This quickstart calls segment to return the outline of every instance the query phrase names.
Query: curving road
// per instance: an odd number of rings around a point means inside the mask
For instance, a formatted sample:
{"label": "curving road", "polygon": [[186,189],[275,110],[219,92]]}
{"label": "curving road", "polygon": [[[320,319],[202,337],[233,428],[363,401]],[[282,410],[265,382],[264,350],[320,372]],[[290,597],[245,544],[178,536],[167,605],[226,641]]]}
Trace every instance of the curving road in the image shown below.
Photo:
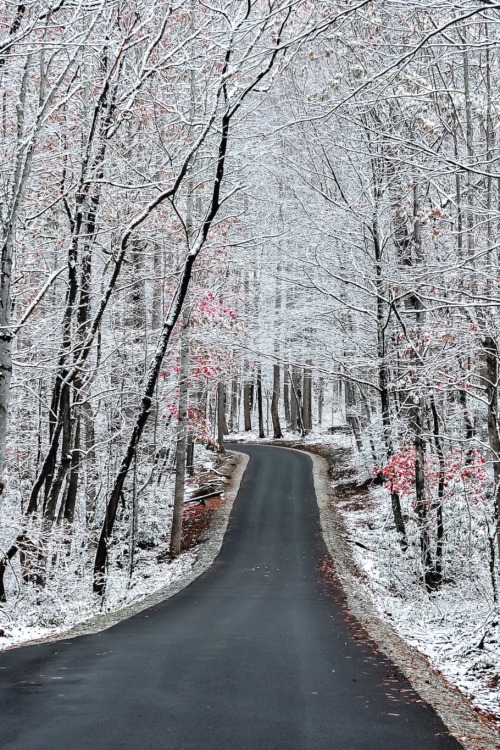
{"label": "curving road", "polygon": [[178,595],[100,634],[13,650],[0,655],[0,749],[6,750],[269,750],[456,750],[460,747],[430,707],[422,703],[396,668],[374,648],[343,610],[342,596],[321,575],[328,557],[320,534],[310,457],[283,449],[258,446],[237,447],[251,457],[236,501],[220,555],[209,570]]}

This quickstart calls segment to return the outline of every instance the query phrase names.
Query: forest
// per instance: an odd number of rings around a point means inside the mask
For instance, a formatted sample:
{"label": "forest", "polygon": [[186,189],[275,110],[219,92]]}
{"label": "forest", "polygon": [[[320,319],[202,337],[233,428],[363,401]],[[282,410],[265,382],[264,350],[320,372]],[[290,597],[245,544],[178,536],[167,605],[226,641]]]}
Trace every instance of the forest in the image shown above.
{"label": "forest", "polygon": [[456,660],[474,651],[471,670],[486,674],[483,704],[500,713],[495,692],[500,682],[500,427],[499,415],[500,279],[500,2],[472,0],[96,0],[4,0],[0,4],[0,238],[0,635],[65,624],[120,605],[144,574],[147,555],[190,561],[181,550],[184,497],[193,473],[233,439],[350,444],[360,481],[368,481],[371,513],[349,527],[359,544],[377,552],[359,563],[385,592],[384,606],[410,635],[439,627]]}

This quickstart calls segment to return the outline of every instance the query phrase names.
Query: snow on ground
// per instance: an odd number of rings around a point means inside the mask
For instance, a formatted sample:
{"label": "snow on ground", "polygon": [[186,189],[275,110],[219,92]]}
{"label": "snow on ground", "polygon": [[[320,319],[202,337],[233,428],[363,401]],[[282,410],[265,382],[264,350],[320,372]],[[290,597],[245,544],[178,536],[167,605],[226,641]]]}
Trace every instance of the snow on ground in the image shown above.
{"label": "snow on ground", "polygon": [[0,651],[24,643],[65,633],[73,627],[87,622],[102,612],[112,612],[139,601],[147,595],[180,579],[191,570],[196,555],[192,552],[185,552],[170,564],[156,562],[156,556],[150,553],[142,555],[131,579],[126,575],[115,574],[103,608],[92,592],[92,583],[89,576],[64,591],[70,596],[63,602],[61,596],[38,596],[35,592],[17,599],[13,603],[0,606],[0,616],[5,634],[0,640]]}
{"label": "snow on ground", "polygon": [[274,445],[289,444],[295,444],[299,447],[306,445],[316,445],[320,443],[325,446],[340,447],[344,446],[350,448],[352,444],[351,436],[349,428],[344,424],[338,424],[336,419],[335,424],[334,431],[312,432],[302,437],[296,432],[282,428],[282,439],[276,440],[271,437],[259,438],[259,431],[245,431],[232,433],[226,438],[226,442],[244,442]]}
{"label": "snow on ground", "polygon": [[[356,563],[361,572],[364,586],[379,614],[410,644],[426,655],[433,666],[470,698],[477,709],[491,718],[496,717],[500,725],[500,610],[494,602],[489,563],[489,544],[486,529],[491,520],[484,507],[468,503],[466,498],[457,496],[452,503],[446,505],[444,519],[446,534],[444,584],[438,592],[428,594],[421,582],[417,523],[409,502],[404,504],[410,548],[403,554],[393,525],[389,494],[385,488],[373,485],[363,490],[345,492],[337,485],[336,505],[343,517]],[[366,480],[366,461],[358,458],[358,477]]]}
{"label": "snow on ground", "polygon": [[[203,554],[202,545],[184,552],[174,561],[168,560],[169,532],[171,523],[173,488],[173,475],[169,475],[163,484],[146,488],[140,501],[132,573],[130,565],[130,520],[125,514],[118,525],[120,538],[116,539],[110,555],[110,573],[103,603],[92,592],[92,573],[97,529],[87,530],[83,512],[76,518],[70,535],[67,525],[59,524],[51,531],[44,546],[44,567],[47,574],[46,584],[42,589],[34,584],[21,582],[22,572],[18,554],[5,574],[7,603],[0,603],[0,650],[34,640],[61,634],[103,613],[113,612],[139,601],[149,594],[180,580],[190,573],[197,559]],[[0,551],[8,548],[19,532],[21,520],[16,502],[6,503],[2,509],[0,531]],[[218,457],[201,446],[196,446],[195,476],[186,486],[186,497],[190,496],[199,485],[200,476],[212,471]],[[30,530],[32,538],[43,539],[43,532],[35,526]]]}

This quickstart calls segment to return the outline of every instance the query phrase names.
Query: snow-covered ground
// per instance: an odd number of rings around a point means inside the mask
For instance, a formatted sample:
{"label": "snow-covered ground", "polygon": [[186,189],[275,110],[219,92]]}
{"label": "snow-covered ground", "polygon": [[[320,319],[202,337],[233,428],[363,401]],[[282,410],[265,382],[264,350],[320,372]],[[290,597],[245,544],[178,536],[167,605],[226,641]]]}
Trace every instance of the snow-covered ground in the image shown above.
{"label": "snow-covered ground", "polygon": [[111,585],[103,607],[92,593],[92,582],[90,577],[86,576],[74,582],[72,586],[60,587],[55,591],[49,585],[41,596],[33,590],[21,597],[17,597],[0,607],[0,619],[4,633],[0,640],[0,651],[21,644],[65,633],[76,626],[82,625],[103,612],[113,612],[141,600],[147,595],[180,579],[190,571],[196,558],[195,552],[185,552],[170,564],[157,562],[158,549],[155,553],[142,553],[131,578],[125,573],[117,573],[113,575]]}
{"label": "snow-covered ground", "polygon": [[[116,539],[112,549],[106,593],[102,603],[92,591],[93,558],[95,553],[95,532],[86,528],[84,519],[78,516],[69,534],[68,527],[62,524],[54,528],[47,537],[50,541],[44,547],[46,583],[42,589],[34,584],[20,583],[22,571],[18,554],[5,574],[7,602],[0,604],[0,650],[31,641],[59,635],[106,613],[111,613],[139,602],[151,593],[167,587],[189,576],[195,564],[204,554],[204,544],[186,551],[173,561],[168,560],[169,534],[172,510],[173,476],[166,482],[145,492],[141,502],[150,504],[149,512],[138,512],[139,522],[135,532],[136,543],[132,568],[130,559],[129,530],[130,520],[124,515],[118,527],[120,536]],[[200,483],[212,475],[218,457],[201,446],[196,447],[196,476],[189,480],[186,490],[186,497],[197,489]],[[6,504],[2,512],[0,538],[0,550],[5,550],[19,532],[19,515],[14,503]],[[32,538],[43,539],[43,531],[32,528]]]}

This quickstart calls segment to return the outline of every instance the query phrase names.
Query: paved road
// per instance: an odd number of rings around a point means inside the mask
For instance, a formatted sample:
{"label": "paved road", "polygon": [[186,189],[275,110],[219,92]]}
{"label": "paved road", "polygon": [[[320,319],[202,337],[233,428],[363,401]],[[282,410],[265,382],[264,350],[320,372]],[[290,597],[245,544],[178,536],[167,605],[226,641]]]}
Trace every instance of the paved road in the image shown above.
{"label": "paved road", "polygon": [[343,611],[341,595],[321,575],[327,553],[319,529],[310,458],[284,449],[252,446],[240,448],[251,457],[238,495],[220,556],[208,571],[178,595],[98,635],[14,650],[0,655],[0,750],[455,750],[460,747],[428,706],[421,702],[395,667],[371,646]]}

